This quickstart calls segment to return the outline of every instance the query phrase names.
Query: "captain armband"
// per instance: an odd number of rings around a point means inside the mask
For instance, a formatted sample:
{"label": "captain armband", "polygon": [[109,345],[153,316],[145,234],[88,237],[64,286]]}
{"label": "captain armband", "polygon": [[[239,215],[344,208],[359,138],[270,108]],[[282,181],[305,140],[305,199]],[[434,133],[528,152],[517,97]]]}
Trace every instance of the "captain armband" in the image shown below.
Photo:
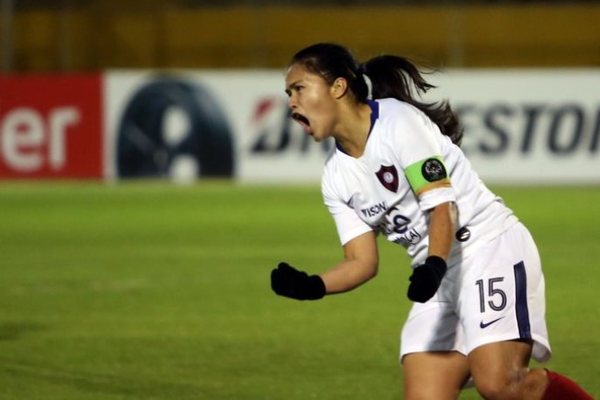
{"label": "captain armband", "polygon": [[415,194],[420,195],[424,192],[435,188],[450,187],[450,181],[442,156],[434,156],[429,158],[421,160],[410,165],[404,171],[412,190]]}

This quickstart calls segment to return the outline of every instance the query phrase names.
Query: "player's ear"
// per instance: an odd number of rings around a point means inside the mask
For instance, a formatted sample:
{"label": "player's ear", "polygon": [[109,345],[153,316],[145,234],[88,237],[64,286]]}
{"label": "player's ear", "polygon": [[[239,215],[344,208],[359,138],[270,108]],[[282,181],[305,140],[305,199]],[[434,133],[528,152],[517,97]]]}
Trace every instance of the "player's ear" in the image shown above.
{"label": "player's ear", "polygon": [[334,98],[338,99],[344,96],[348,89],[347,79],[340,77],[335,80],[331,86],[330,90]]}

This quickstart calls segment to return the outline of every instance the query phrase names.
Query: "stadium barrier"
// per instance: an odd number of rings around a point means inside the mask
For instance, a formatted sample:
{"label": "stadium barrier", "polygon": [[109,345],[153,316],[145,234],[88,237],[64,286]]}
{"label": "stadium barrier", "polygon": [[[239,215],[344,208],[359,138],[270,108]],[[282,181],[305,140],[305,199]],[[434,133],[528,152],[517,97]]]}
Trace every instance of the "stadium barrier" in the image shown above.
{"label": "stadium barrier", "polygon": [[[230,177],[243,182],[318,182],[325,159],[332,146],[331,142],[315,143],[289,118],[281,71],[267,70],[113,71],[100,74],[43,76],[21,75],[0,77],[0,179],[90,179],[166,178],[187,182],[208,177]],[[600,69],[544,69],[540,70],[452,70],[429,77],[438,87],[427,100],[449,99],[466,127],[463,148],[484,180],[491,183],[530,184],[579,184],[600,183]]]}
{"label": "stadium barrier", "polygon": [[[351,49],[360,60],[382,53],[399,54],[437,66],[456,67],[515,67],[600,66],[599,39],[600,3],[593,1],[464,1],[393,2],[361,1],[362,5],[336,1],[289,3],[236,1],[205,1],[94,0],[90,1],[22,1],[23,5],[15,7],[13,26],[13,69],[20,71],[96,71],[119,67],[134,68],[281,68],[298,49],[308,44],[324,40],[342,43]],[[310,21],[310,24],[292,24],[295,20]],[[98,27],[108,27],[99,34]]]}

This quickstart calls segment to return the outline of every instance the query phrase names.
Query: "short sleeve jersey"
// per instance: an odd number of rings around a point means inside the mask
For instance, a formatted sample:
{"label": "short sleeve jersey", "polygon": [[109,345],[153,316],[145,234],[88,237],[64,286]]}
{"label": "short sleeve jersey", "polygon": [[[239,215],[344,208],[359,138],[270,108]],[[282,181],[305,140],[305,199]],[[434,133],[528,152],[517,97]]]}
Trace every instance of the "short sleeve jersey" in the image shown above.
{"label": "short sleeve jersey", "polygon": [[412,259],[413,267],[421,263],[427,258],[429,211],[437,205],[447,202],[454,202],[458,210],[457,230],[449,263],[456,261],[480,244],[485,243],[500,234],[517,221],[511,210],[483,184],[458,146],[452,143],[424,113],[411,105],[394,99],[383,99],[369,102],[371,109],[371,127],[363,155],[357,158],[351,157],[338,146],[332,151],[325,165],[322,181],[322,192],[325,203],[334,219],[342,246],[365,232],[374,231],[385,235],[388,240],[403,245]]}

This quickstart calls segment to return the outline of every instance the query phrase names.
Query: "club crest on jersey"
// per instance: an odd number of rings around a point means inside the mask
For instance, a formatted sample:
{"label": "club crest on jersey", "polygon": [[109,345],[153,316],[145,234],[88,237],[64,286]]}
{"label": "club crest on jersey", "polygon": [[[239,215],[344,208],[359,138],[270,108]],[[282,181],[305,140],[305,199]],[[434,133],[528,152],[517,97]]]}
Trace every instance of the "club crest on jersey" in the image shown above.
{"label": "club crest on jersey", "polygon": [[434,158],[430,158],[423,163],[421,172],[423,176],[428,182],[432,182],[437,181],[443,179],[447,177],[446,171],[442,162]]}
{"label": "club crest on jersey", "polygon": [[398,174],[396,169],[393,165],[391,166],[381,166],[378,172],[375,173],[378,179],[385,188],[393,192],[397,192],[399,183],[398,178]]}

